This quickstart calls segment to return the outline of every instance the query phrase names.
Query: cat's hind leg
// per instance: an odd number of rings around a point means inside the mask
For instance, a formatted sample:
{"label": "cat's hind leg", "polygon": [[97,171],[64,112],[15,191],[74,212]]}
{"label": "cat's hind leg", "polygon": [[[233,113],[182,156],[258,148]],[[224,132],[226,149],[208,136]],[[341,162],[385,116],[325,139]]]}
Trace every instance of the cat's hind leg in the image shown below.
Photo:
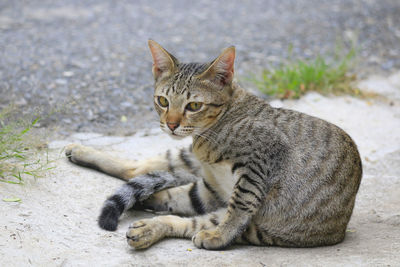
{"label": "cat's hind leg", "polygon": [[170,171],[172,172],[178,169],[183,169],[193,174],[198,174],[200,169],[198,161],[194,157],[191,152],[191,148],[182,148],[178,151],[172,152],[169,150],[163,155],[155,156],[148,159],[136,161],[119,159],[111,156],[104,152],[93,148],[77,144],[71,144],[65,147],[65,153],[69,160],[75,164],[95,169],[110,175],[127,181],[133,177],[155,171]]}
{"label": "cat's hind leg", "polygon": [[204,215],[193,217],[181,217],[173,215],[159,216],[153,218],[136,221],[129,227],[126,235],[128,244],[136,249],[143,249],[148,247],[160,240],[166,237],[192,238],[197,233],[202,230],[212,229],[216,227],[223,218],[226,212],[225,207],[216,211]]}
{"label": "cat's hind leg", "polygon": [[[136,204],[142,202],[158,191],[168,188],[175,187],[180,185],[189,183],[197,179],[197,177],[189,173],[185,173],[177,171],[176,173],[172,173],[163,171],[155,171],[130,179],[127,183],[123,185],[111,196],[104,203],[98,222],[100,227],[106,230],[114,231],[117,227],[119,218],[123,212],[131,208]],[[177,173],[181,173],[178,177]]]}
{"label": "cat's hind leg", "polygon": [[177,170],[173,173],[167,172],[154,172],[139,176],[130,180],[116,191],[116,193],[107,199],[103,206],[99,220],[99,226],[104,229],[114,231],[117,227],[118,219],[123,212],[133,207],[151,209],[157,211],[167,211],[176,214],[184,215],[188,216],[204,214],[225,206],[225,203],[215,196],[215,192],[210,190],[206,185],[203,180],[196,176],[187,172]]}
{"label": "cat's hind leg", "polygon": [[78,165],[94,169],[124,180],[134,177],[138,173],[137,169],[137,163],[134,161],[123,160],[113,157],[102,151],[95,149],[91,147],[85,146],[78,144],[71,144],[65,147],[65,153],[68,159],[72,162]]}
{"label": "cat's hind leg", "polygon": [[198,180],[194,182],[180,186],[171,188],[157,192],[141,203],[142,207],[156,211],[167,211],[173,214],[189,216],[199,215],[214,211],[219,208],[224,207],[228,204],[223,201],[216,191],[212,188],[202,179],[198,178]]}

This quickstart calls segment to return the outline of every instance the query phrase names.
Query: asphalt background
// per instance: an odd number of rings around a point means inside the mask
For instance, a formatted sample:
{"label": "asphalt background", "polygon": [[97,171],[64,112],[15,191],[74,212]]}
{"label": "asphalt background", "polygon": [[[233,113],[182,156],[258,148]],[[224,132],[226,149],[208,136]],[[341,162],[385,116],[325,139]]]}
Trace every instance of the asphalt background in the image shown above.
{"label": "asphalt background", "polygon": [[42,115],[39,127],[49,129],[62,136],[75,132],[96,132],[115,135],[130,135],[141,129],[157,127],[158,123],[152,104],[152,95],[151,57],[147,47],[148,38],[154,39],[183,61],[211,61],[223,48],[234,44],[237,49],[236,73],[240,80],[262,68],[281,63],[287,58],[289,45],[293,44],[293,58],[312,58],[318,54],[329,55],[333,51],[338,40],[347,45],[354,39],[359,50],[356,73],[360,77],[375,74],[388,74],[400,69],[400,0],[326,0],[210,1],[161,1],[108,1],[104,0],[82,1],[58,1],[36,0],[30,1],[0,0],[0,110],[13,103],[20,114],[27,116]]}

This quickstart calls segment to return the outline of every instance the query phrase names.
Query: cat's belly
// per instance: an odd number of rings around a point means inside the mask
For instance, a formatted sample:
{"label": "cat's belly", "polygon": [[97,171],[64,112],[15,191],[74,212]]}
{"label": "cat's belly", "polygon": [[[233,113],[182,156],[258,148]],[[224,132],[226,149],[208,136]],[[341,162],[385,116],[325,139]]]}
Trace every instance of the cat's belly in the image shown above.
{"label": "cat's belly", "polygon": [[228,162],[222,162],[217,164],[213,164],[203,163],[202,165],[205,176],[204,178],[207,183],[212,186],[222,199],[227,202],[231,196],[233,191],[233,188],[236,182],[237,178],[234,177],[232,173],[232,164]]}

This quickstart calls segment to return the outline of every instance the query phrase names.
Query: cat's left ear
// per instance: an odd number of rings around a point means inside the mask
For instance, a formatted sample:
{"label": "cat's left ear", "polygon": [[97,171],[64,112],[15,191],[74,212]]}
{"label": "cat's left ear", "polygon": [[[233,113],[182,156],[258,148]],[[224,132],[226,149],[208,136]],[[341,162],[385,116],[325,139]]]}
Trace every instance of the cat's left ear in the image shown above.
{"label": "cat's left ear", "polygon": [[161,77],[170,75],[175,72],[178,63],[177,59],[173,56],[160,45],[156,42],[152,40],[149,40],[148,43],[153,59],[153,67],[152,69],[154,78],[157,80]]}
{"label": "cat's left ear", "polygon": [[219,57],[213,61],[206,71],[199,75],[198,78],[203,79],[207,79],[214,82],[217,82],[224,86],[231,83],[233,79],[234,74],[235,46],[231,46],[223,50]]}

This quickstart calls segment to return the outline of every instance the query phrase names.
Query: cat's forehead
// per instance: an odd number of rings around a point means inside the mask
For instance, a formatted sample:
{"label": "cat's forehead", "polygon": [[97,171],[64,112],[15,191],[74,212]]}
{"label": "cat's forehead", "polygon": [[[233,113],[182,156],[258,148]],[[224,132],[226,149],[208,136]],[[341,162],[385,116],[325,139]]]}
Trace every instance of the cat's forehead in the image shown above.
{"label": "cat's forehead", "polygon": [[197,75],[200,74],[205,70],[207,66],[206,64],[194,63],[188,63],[184,64],[180,64],[178,67],[178,72],[176,73],[171,81],[171,84],[176,94],[182,94],[186,92],[184,91],[192,91],[193,87],[192,86],[195,79],[193,78]]}
{"label": "cat's forehead", "polygon": [[195,81],[195,76],[201,73],[207,69],[208,64],[194,63],[187,63],[185,64],[179,64],[177,72],[169,78],[168,82],[163,85],[161,90],[163,94],[170,95],[189,95],[195,96],[198,88],[194,87]]}

